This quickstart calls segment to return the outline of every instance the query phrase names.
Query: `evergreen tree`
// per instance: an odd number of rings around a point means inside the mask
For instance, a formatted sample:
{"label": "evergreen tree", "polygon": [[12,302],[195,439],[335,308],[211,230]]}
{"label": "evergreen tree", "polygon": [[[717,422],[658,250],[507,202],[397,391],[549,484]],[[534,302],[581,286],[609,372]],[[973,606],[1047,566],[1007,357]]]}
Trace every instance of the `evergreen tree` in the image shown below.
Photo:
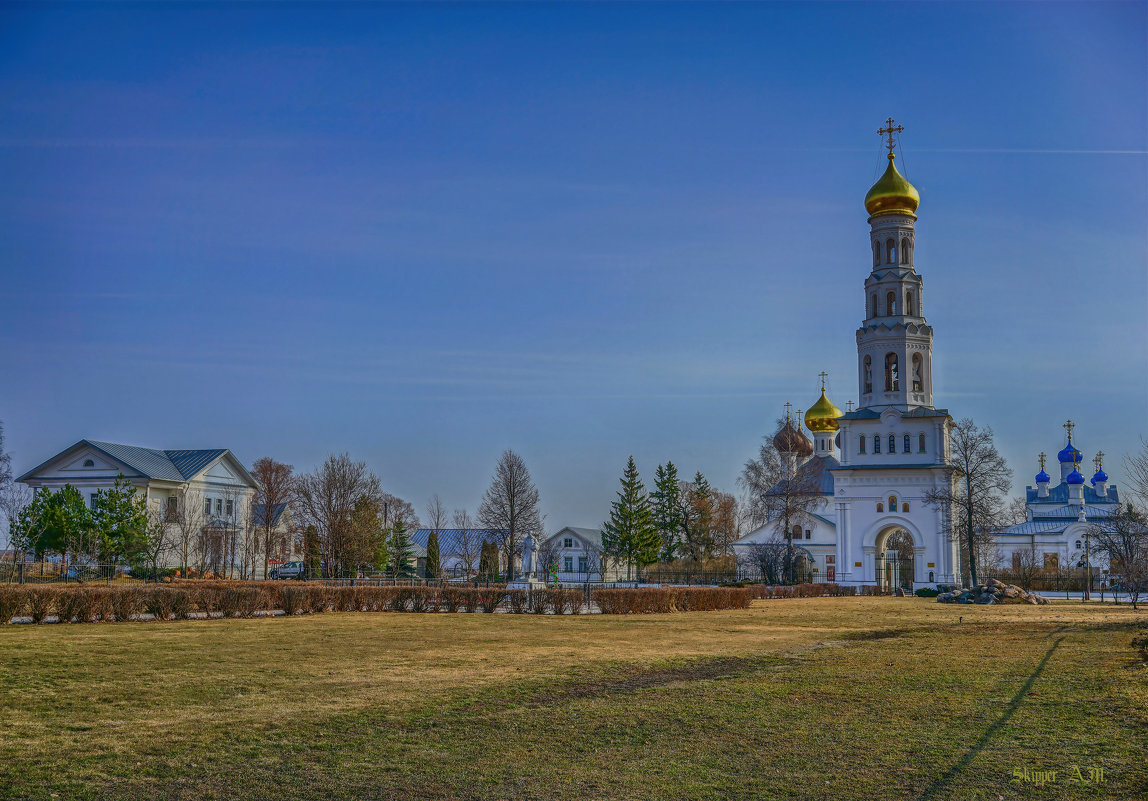
{"label": "evergreen tree", "polygon": [[100,562],[111,563],[121,559],[131,563],[138,563],[143,549],[146,544],[147,530],[146,498],[120,473],[111,489],[97,492],[92,515],[94,533],[93,554]]}
{"label": "evergreen tree", "polygon": [[440,551],[437,531],[432,529],[428,537],[427,552],[425,566],[425,573],[427,578],[431,579],[435,579],[439,578],[441,571],[441,566]]}
{"label": "evergreen tree", "polygon": [[681,494],[678,475],[676,467],[671,461],[664,466],[659,465],[656,470],[654,491],[651,493],[653,522],[660,539],[660,558],[664,561],[672,561],[675,557],[681,529]]}
{"label": "evergreen tree", "polygon": [[603,524],[603,546],[606,553],[626,561],[628,579],[635,562],[639,568],[656,561],[661,541],[653,521],[649,498],[641,481],[632,455],[621,479],[622,489],[617,493],[618,499],[611,504],[610,520]]}
{"label": "evergreen tree", "polygon": [[399,515],[392,525],[387,537],[387,551],[388,571],[394,579],[412,575],[414,571],[412,563],[413,554],[411,538],[404,517]]}

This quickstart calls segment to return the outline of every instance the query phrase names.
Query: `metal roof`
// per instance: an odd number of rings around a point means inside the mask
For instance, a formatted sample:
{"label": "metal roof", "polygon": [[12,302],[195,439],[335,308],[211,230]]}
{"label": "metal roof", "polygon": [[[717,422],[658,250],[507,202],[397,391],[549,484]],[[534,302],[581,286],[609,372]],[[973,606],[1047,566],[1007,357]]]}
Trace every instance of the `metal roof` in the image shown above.
{"label": "metal roof", "polygon": [[[470,532],[477,539],[479,547],[483,540],[499,542],[505,534],[504,530],[482,529],[437,529],[440,554],[449,554],[456,553],[459,548],[459,540],[465,532]],[[417,546],[425,552],[432,529],[428,528],[419,528],[411,534],[412,544]]]}
{"label": "metal roof", "polygon": [[[74,445],[57,454],[21,476],[18,480],[22,481],[34,477],[36,473],[63,456],[84,446],[93,448],[149,479],[178,482],[185,482],[199,475],[229,452],[224,448],[195,450],[159,450],[115,443],[82,439]],[[257,483],[242,465],[236,460],[243,478],[253,487]]]}

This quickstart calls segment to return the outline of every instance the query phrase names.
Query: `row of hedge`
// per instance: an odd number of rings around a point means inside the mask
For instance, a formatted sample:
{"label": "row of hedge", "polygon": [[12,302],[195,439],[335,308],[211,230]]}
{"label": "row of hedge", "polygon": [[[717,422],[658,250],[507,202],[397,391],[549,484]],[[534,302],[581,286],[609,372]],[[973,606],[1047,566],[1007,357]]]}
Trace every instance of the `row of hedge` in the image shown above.
{"label": "row of hedge", "polygon": [[[583,589],[508,590],[504,588],[353,586],[334,587],[297,583],[243,582],[199,582],[185,584],[109,587],[0,586],[0,622],[5,623],[17,617],[30,617],[35,624],[56,616],[60,622],[130,621],[149,614],[154,620],[224,617],[248,617],[280,611],[287,615],[333,612],[494,612],[500,608],[512,613],[579,614],[586,611],[586,597]],[[608,589],[592,591],[592,600],[603,614],[620,614],[748,608],[750,596],[745,590],[722,588],[671,588],[663,589]]]}
{"label": "row of hedge", "polygon": [[738,586],[744,586],[754,599],[812,598],[817,597],[844,597],[848,596],[881,594],[876,587],[861,587],[859,593],[857,587],[840,585],[835,583],[807,583],[791,585],[771,585],[746,583]]}

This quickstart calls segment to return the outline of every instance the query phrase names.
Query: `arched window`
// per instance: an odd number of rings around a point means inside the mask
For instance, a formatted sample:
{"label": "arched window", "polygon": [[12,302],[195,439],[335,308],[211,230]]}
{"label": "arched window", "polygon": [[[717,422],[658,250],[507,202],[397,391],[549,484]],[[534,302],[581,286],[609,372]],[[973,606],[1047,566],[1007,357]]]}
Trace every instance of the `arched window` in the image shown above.
{"label": "arched window", "polygon": [[871,294],[870,312],[869,317],[876,317],[878,314],[878,308],[877,297],[876,293]]}
{"label": "arched window", "polygon": [[877,513],[881,513],[884,511],[884,507],[882,503],[877,503],[876,508]]}
{"label": "arched window", "polygon": [[873,251],[874,265],[875,267],[880,265],[881,246],[879,242],[875,240],[873,243]]}
{"label": "arched window", "polygon": [[896,512],[897,508],[897,500],[895,496],[890,496],[888,500],[889,502],[888,507],[891,512]]}
{"label": "arched window", "polygon": [[914,392],[923,392],[923,382],[922,369],[923,361],[920,353],[914,353],[912,357],[912,387]]}
{"label": "arched window", "polygon": [[888,352],[885,358],[885,391],[890,392],[899,392],[899,378],[898,357],[896,353]]}
{"label": "arched window", "polygon": [[914,305],[914,296],[911,290],[906,293],[905,310],[905,314],[911,316],[915,316]]}
{"label": "arched window", "polygon": [[91,459],[86,459],[83,463],[83,467],[94,467],[94,461]]}
{"label": "arched window", "polygon": [[896,440],[894,434],[890,433],[888,436],[888,452],[891,454],[896,453]]}
{"label": "arched window", "polygon": [[887,315],[892,316],[896,315],[896,294],[891,291],[887,293]]}
{"label": "arched window", "polygon": [[918,449],[920,453],[926,452],[926,435],[920,432],[918,440]]}
{"label": "arched window", "polygon": [[907,514],[910,510],[908,502],[903,502],[902,505],[902,512]]}
{"label": "arched window", "polygon": [[872,361],[871,356],[867,355],[863,359],[864,373],[864,392],[867,394],[872,393]]}
{"label": "arched window", "polygon": [[904,436],[904,447],[903,449],[904,453],[911,453],[911,437],[907,432]]}
{"label": "arched window", "polygon": [[929,571],[929,579],[928,579],[930,583],[933,583],[935,579],[934,578],[934,571]]}
{"label": "arched window", "polygon": [[866,454],[866,436],[862,434],[859,438],[859,454]]}
{"label": "arched window", "polygon": [[877,454],[881,453],[881,439],[880,435],[874,435],[873,440],[874,446],[873,453]]}
{"label": "arched window", "polygon": [[902,264],[908,264],[910,260],[909,256],[910,254],[910,249],[909,240],[906,238],[901,240],[901,258],[900,260]]}
{"label": "arched window", "polygon": [[886,243],[886,263],[891,264],[895,263],[896,244],[893,238],[889,238]]}

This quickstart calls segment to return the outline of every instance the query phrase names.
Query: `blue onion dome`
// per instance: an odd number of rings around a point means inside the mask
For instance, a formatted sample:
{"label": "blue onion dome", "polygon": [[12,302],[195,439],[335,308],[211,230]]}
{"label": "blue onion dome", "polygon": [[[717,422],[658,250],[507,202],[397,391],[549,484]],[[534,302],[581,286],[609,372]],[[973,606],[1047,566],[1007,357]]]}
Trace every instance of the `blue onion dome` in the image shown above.
{"label": "blue onion dome", "polygon": [[1091,484],[1095,485],[1095,484],[1108,481],[1108,476],[1102,469],[1098,469],[1098,470],[1091,480]]}
{"label": "blue onion dome", "polygon": [[1084,482],[1084,476],[1075,468],[1065,479],[1067,484],[1072,485],[1082,485]]}
{"label": "blue onion dome", "polygon": [[1079,450],[1074,445],[1069,437],[1066,447],[1058,453],[1058,461],[1062,464],[1074,463],[1079,463],[1083,460],[1083,456]]}
{"label": "blue onion dome", "polygon": [[1035,477],[1035,481],[1038,483],[1047,483],[1051,481],[1049,474],[1042,469]]}

